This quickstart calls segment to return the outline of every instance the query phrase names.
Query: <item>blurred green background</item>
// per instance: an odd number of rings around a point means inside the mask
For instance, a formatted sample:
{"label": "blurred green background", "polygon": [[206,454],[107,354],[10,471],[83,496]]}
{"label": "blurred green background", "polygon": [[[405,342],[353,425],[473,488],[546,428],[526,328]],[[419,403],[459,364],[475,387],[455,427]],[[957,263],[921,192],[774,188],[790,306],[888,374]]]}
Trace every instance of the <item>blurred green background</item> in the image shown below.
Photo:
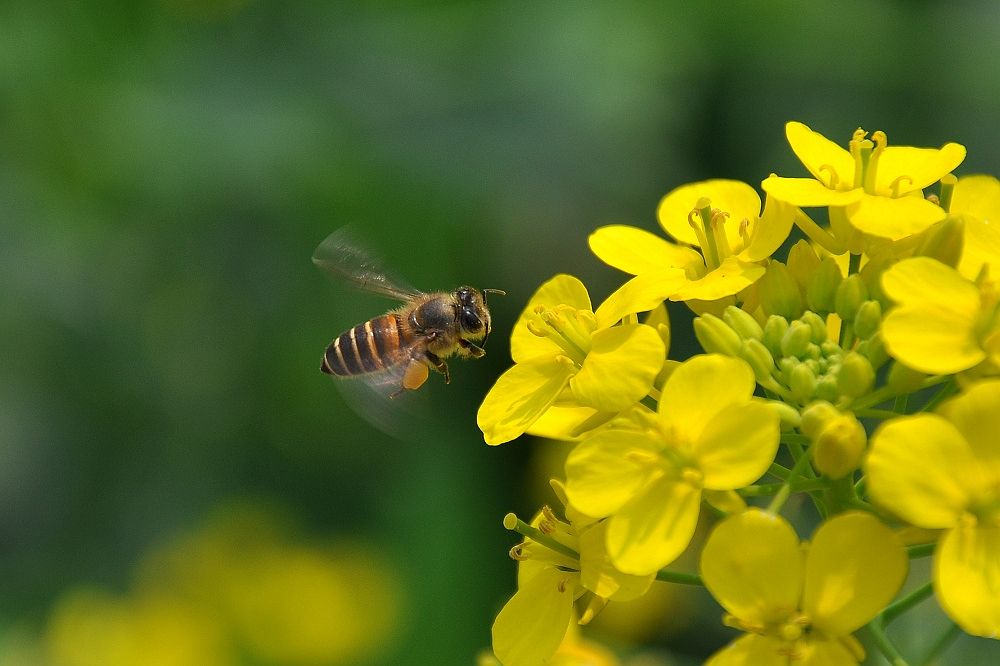
{"label": "blurred green background", "polygon": [[[491,383],[510,362],[505,337],[534,287],[559,271],[580,275],[598,302],[623,279],[588,254],[585,237],[598,225],[621,222],[654,229],[657,199],[678,184],[713,176],[757,183],[769,173],[804,174],[784,142],[783,122],[798,119],[845,145],[855,127],[886,130],[892,143],[935,146],[954,139],[970,149],[961,173],[1000,172],[1000,79],[996,70],[1000,7],[993,3],[621,3],[446,2],[288,3],[230,0],[84,3],[7,1],[0,4],[0,596],[0,664],[465,664],[487,645],[493,616],[514,588],[514,566],[505,553],[515,540],[499,524],[509,509],[528,517],[548,496],[536,452],[558,457],[557,445],[523,441],[488,449],[475,427],[475,409]],[[386,301],[341,290],[313,267],[309,255],[328,232],[353,223],[388,262],[424,290],[464,284],[508,290],[492,301],[496,333],[482,362],[453,364],[451,387],[431,376],[424,419],[387,416],[409,436],[397,442],[354,414],[317,364],[332,336],[390,307]],[[708,598],[695,593],[606,638],[627,655],[631,641],[653,636],[647,663],[696,663],[731,637]],[[962,639],[946,652],[947,664],[995,656],[994,643]],[[683,312],[675,310],[675,358],[692,353]]]}

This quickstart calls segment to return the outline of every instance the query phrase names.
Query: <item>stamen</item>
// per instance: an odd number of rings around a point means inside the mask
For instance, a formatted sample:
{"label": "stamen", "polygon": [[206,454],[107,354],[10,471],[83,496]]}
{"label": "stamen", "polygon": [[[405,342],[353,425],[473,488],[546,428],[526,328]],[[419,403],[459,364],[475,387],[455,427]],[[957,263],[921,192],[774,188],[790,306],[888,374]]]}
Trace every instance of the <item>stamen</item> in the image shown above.
{"label": "stamen", "polygon": [[876,193],[876,187],[877,165],[888,144],[887,137],[883,131],[879,130],[872,133],[872,140],[874,146],[865,169],[864,178],[864,187],[865,191],[872,194]]}
{"label": "stamen", "polygon": [[828,182],[823,184],[830,189],[837,190],[839,185],[839,177],[834,167],[829,164],[823,164],[817,169],[821,173],[827,174],[828,178]]}
{"label": "stamen", "polygon": [[[752,240],[752,236],[750,232],[750,221],[745,218],[740,222],[739,229],[739,234],[742,240],[742,246],[740,251],[750,246]],[[759,225],[754,227],[754,232],[756,232]]]}
{"label": "stamen", "polygon": [[731,248],[725,232],[725,223],[730,214],[717,209],[713,209],[711,221],[711,230],[718,257],[720,263],[732,254]]}
{"label": "stamen", "polygon": [[[705,263],[708,264],[707,256],[709,244],[705,231],[702,214],[698,207],[690,211],[688,215],[688,222],[695,233],[698,240],[700,252],[705,259]],[[702,199],[697,203],[708,202],[708,199]]]}
{"label": "stamen", "polygon": [[904,180],[908,185],[912,185],[913,179],[906,175],[901,175],[890,183],[890,188],[892,192],[892,198],[898,198],[902,196],[900,192]]}

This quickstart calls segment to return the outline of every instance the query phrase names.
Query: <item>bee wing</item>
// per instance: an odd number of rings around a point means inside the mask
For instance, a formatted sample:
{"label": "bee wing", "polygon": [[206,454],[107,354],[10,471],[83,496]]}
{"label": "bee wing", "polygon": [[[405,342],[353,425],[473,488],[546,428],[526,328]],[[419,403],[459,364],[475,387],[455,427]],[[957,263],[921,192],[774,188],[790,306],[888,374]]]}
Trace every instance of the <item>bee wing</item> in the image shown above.
{"label": "bee wing", "polygon": [[335,384],[351,410],[383,433],[401,441],[419,441],[423,433],[431,432],[430,404],[426,388],[414,391],[406,390],[399,392],[409,361],[404,360],[378,372],[337,379]]}
{"label": "bee wing", "polygon": [[385,263],[379,260],[360,242],[352,227],[343,227],[330,234],[316,249],[311,259],[319,268],[339,279],[344,280],[359,289],[403,301],[409,300],[422,294],[404,281],[384,269]]}

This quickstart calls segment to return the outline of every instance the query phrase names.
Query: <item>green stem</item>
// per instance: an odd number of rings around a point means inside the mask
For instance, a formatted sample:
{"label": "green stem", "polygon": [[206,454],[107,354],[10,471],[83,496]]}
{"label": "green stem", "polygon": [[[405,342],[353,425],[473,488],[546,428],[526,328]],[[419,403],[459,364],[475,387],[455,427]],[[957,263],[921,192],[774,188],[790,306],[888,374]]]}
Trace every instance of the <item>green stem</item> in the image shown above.
{"label": "green stem", "polygon": [[894,403],[893,410],[896,414],[905,414],[908,406],[909,394],[905,394],[907,395],[897,396]]}
{"label": "green stem", "polygon": [[944,400],[956,393],[959,388],[953,378],[949,378],[949,380],[928,402],[921,410],[927,412],[932,411]]}
{"label": "green stem", "polygon": [[781,487],[768,506],[766,510],[768,513],[777,514],[790,495],[792,482],[799,476],[803,474],[804,470],[809,467],[809,458],[808,454],[803,453],[796,461],[787,479],[783,482]]}
{"label": "green stem", "polygon": [[[777,494],[786,483],[759,484],[745,487],[736,491],[739,494],[746,497],[769,496]],[[818,490],[824,490],[827,486],[827,482],[825,479],[818,478],[814,479],[808,479],[790,484],[790,492],[810,492]]]}
{"label": "green stem", "polygon": [[921,382],[920,386],[914,390],[898,391],[891,388],[887,385],[882,386],[870,393],[862,397],[855,401],[849,406],[851,410],[856,411],[860,409],[868,408],[883,403],[900,395],[912,393],[923,389],[937,385],[950,380],[951,376],[931,376]]}
{"label": "green stem", "polygon": [[837,255],[842,254],[846,249],[846,243],[836,238],[813,221],[810,217],[800,210],[796,215],[794,219],[794,224],[807,236],[832,254]]}
{"label": "green stem", "polygon": [[908,666],[906,661],[895,646],[890,640],[886,634],[884,625],[881,622],[879,617],[868,623],[867,627],[876,645],[885,657],[891,666]]}
{"label": "green stem", "polygon": [[937,663],[938,658],[951,642],[961,634],[961,630],[955,623],[950,623],[950,625],[935,641],[931,646],[924,658],[918,663],[922,666],[931,666]]}
{"label": "green stem", "polygon": [[791,469],[777,463],[772,463],[769,468],[767,473],[783,481],[788,478],[791,471]]}
{"label": "green stem", "polygon": [[864,418],[877,418],[886,420],[900,416],[900,412],[873,408],[866,408],[853,410],[856,416]]}
{"label": "green stem", "polygon": [[658,571],[655,578],[659,581],[687,585],[704,586],[704,583],[698,574],[679,572],[664,569]]}
{"label": "green stem", "polygon": [[504,518],[503,523],[505,528],[516,532],[537,542],[554,551],[576,560],[580,559],[579,553],[550,537],[531,525],[526,523],[512,513],[508,513]]}
{"label": "green stem", "polygon": [[933,594],[932,582],[928,582],[923,585],[915,589],[908,594],[886,607],[878,617],[884,626],[899,616],[926,599]]}
{"label": "green stem", "polygon": [[936,547],[936,542],[921,544],[908,546],[906,548],[909,559],[916,559],[932,555]]}

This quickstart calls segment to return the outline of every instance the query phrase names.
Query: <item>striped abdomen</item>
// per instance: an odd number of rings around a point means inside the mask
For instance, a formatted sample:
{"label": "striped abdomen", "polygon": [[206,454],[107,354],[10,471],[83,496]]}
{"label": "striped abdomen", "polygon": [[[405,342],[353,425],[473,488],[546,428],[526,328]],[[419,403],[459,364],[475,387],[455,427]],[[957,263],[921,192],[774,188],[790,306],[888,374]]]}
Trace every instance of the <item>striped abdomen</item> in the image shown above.
{"label": "striped abdomen", "polygon": [[405,348],[413,342],[413,337],[409,330],[405,330],[397,313],[388,313],[356,326],[334,339],[325,352],[321,369],[325,373],[341,376],[357,375],[379,371],[396,364],[406,356]]}

